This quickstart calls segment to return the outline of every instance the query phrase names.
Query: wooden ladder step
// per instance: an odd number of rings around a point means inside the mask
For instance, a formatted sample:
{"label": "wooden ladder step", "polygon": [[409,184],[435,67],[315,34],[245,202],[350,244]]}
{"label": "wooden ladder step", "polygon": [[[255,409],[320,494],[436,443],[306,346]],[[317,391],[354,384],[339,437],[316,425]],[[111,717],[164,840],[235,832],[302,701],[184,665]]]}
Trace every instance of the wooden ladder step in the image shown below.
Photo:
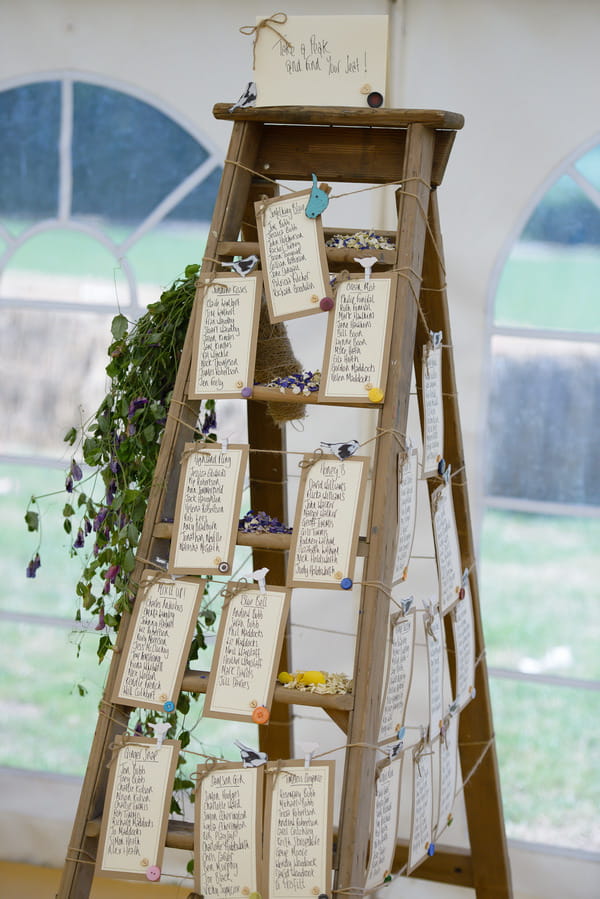
{"label": "wooden ladder step", "polygon": [[[257,533],[238,531],[236,542],[237,546],[247,546],[255,549],[289,551],[291,542],[291,534],[269,533]],[[154,525],[153,534],[154,539],[171,539],[173,531],[173,522],[159,522]],[[360,537],[357,549],[357,555],[361,557],[367,557],[369,545],[364,537]]]}

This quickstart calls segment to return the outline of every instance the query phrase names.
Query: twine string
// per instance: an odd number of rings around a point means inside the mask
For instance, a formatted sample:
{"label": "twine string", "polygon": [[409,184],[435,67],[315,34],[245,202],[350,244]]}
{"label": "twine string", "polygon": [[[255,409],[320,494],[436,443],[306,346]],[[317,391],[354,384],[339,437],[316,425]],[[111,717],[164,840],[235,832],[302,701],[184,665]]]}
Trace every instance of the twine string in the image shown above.
{"label": "twine string", "polygon": [[282,12],[276,12],[272,16],[261,19],[256,25],[247,25],[239,28],[240,33],[249,36],[253,36],[253,69],[255,68],[256,62],[256,45],[261,32],[265,29],[268,29],[277,35],[280,41],[282,41],[287,48],[291,48],[292,44],[274,25],[285,25],[287,21],[287,15]]}

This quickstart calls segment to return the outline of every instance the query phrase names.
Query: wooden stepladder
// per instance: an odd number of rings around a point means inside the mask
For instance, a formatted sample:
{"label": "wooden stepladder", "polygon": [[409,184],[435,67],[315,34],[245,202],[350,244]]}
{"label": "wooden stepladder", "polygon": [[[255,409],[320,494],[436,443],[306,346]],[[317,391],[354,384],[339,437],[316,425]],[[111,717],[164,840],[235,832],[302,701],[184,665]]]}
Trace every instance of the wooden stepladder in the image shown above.
{"label": "wooden stepladder", "polygon": [[[351,695],[323,695],[293,692],[276,686],[269,728],[260,728],[261,747],[273,759],[292,758],[291,704],[320,705],[346,734],[347,747],[339,826],[333,861],[335,872],[334,893],[364,885],[370,838],[370,817],[376,758],[370,747],[377,743],[389,613],[389,599],[396,552],[397,506],[389,498],[396,495],[399,446],[394,434],[405,434],[413,363],[420,392],[420,352],[431,331],[443,330],[445,345],[451,342],[436,196],[462,116],[444,111],[300,107],[244,109],[231,114],[224,103],[214,109],[215,117],[234,121],[232,136],[200,275],[205,279],[218,270],[220,262],[259,252],[251,201],[276,191],[277,180],[307,181],[315,171],[323,181],[397,185],[398,224],[394,250],[382,253],[381,262],[398,272],[387,387],[378,415],[379,436],[375,452],[369,532],[364,543],[365,561]],[[419,868],[417,876],[474,888],[479,899],[507,899],[512,896],[493,733],[465,472],[451,481],[462,565],[469,573],[475,629],[476,697],[461,711],[459,743],[471,852],[437,846],[435,854]],[[187,396],[192,354],[193,315],[175,382],[173,412],[168,417],[138,553],[141,559],[165,558],[173,526],[164,523],[173,517],[182,450],[194,424],[197,405]],[[81,899],[88,895],[94,869],[86,860],[95,858],[106,789],[107,763],[114,738],[127,722],[129,709],[111,703],[110,713],[99,717],[59,893],[60,899]],[[252,506],[286,521],[285,435],[267,415],[267,402],[290,401],[275,388],[256,386],[248,403],[248,443],[262,453],[250,453],[250,486]],[[445,458],[455,471],[463,470],[464,461],[451,349],[443,350]],[[286,584],[285,550],[290,546],[285,535],[243,535],[237,541],[252,547],[254,568],[269,567],[273,583]],[[165,845],[188,850],[194,847],[192,824],[170,822]],[[328,250],[329,270],[359,269],[352,260],[353,251]],[[183,690],[205,692],[206,678],[191,670],[184,675]],[[400,871],[407,859],[407,845],[399,842],[393,868]],[[105,693],[110,698],[116,675],[116,662],[112,662]],[[116,646],[123,647],[128,623],[124,617]],[[295,397],[294,402],[316,402],[315,394]],[[447,643],[452,651],[452,631],[446,619]],[[291,668],[285,645],[281,668]],[[142,561],[134,573],[134,581],[140,581]]]}

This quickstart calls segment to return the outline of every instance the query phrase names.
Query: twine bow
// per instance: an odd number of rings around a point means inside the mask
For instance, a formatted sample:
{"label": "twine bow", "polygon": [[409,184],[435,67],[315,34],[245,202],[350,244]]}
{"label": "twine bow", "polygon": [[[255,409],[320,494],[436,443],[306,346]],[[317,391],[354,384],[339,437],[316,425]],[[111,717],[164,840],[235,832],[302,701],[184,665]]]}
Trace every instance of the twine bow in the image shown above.
{"label": "twine bow", "polygon": [[253,46],[253,69],[255,68],[256,60],[256,45],[261,31],[266,28],[274,32],[277,36],[288,48],[292,47],[291,42],[273,25],[284,25],[287,21],[287,15],[282,12],[278,12],[269,17],[264,18],[254,26],[249,25],[240,27],[240,33],[250,36],[254,35]]}

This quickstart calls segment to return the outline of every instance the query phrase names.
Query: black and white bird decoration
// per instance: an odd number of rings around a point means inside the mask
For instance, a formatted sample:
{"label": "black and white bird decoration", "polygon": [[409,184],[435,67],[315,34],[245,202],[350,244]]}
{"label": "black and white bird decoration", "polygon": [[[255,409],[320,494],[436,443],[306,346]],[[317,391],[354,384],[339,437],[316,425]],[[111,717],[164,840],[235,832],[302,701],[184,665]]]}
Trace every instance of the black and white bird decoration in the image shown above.
{"label": "black and white bird decoration", "polygon": [[244,767],[258,767],[264,764],[268,761],[268,755],[264,752],[258,751],[246,745],[238,740],[233,740],[234,743],[240,750],[241,757]]}
{"label": "black and white bird decoration", "polygon": [[238,109],[249,107],[255,104],[257,97],[257,93],[256,84],[253,82],[249,82],[246,88],[236,103],[229,108],[229,112],[231,113]]}
{"label": "black and white bird decoration", "polygon": [[320,446],[324,449],[337,456],[342,461],[343,461],[356,453],[360,445],[358,440],[355,439],[347,442],[331,443],[321,442]]}
{"label": "black and white bird decoration", "polygon": [[253,270],[258,261],[258,255],[250,255],[250,256],[231,262],[221,262],[221,266],[230,268],[240,275],[244,277]]}

